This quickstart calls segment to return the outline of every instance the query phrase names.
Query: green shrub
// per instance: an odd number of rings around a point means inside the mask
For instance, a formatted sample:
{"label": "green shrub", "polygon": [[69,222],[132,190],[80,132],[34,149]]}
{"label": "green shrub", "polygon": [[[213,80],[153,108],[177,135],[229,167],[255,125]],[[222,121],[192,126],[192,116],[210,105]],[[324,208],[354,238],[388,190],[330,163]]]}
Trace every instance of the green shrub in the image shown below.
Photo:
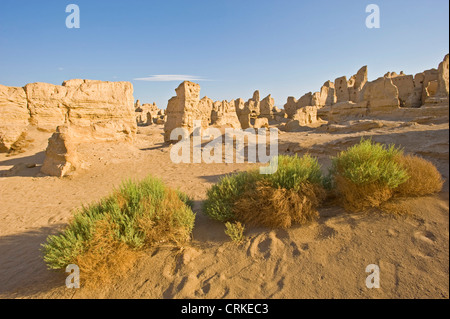
{"label": "green shrub", "polygon": [[226,221],[225,225],[226,229],[225,230],[225,234],[229,236],[232,241],[238,244],[242,242],[245,238],[243,232],[244,234],[245,227],[239,222],[231,223]]}
{"label": "green shrub", "polygon": [[225,222],[234,219],[233,207],[234,203],[241,195],[246,187],[256,182],[260,178],[257,169],[249,172],[240,173],[233,175],[229,175],[221,178],[219,182],[211,187],[207,192],[207,198],[203,205],[203,210],[205,214],[218,221]]}
{"label": "green shrub", "polygon": [[352,182],[359,185],[371,183],[380,183],[394,189],[406,181],[408,177],[406,170],[401,167],[395,160],[397,156],[401,155],[403,151],[393,145],[385,146],[381,144],[372,142],[370,139],[365,140],[363,138],[360,143],[349,148],[345,151],[341,152],[338,156],[333,158],[332,170],[333,174],[337,174],[346,178]]}
{"label": "green shrub", "polygon": [[302,157],[292,156],[278,156],[278,170],[273,174],[260,174],[258,169],[240,173],[222,178],[219,182],[211,187],[207,193],[207,199],[204,203],[203,209],[204,213],[214,219],[224,222],[237,220],[250,224],[271,227],[288,227],[293,223],[305,223],[313,219],[318,215],[315,209],[324,198],[324,192],[322,184],[322,175],[319,164],[315,158],[307,155]]}
{"label": "green shrub", "polygon": [[409,177],[405,168],[400,165],[396,159],[403,154],[402,150],[392,145],[387,146],[367,140],[362,139],[359,144],[353,146],[342,152],[336,157],[332,158],[332,167],[330,171],[332,178],[332,185],[341,197],[345,208],[354,211],[362,210],[368,207],[377,207],[384,202],[393,196],[393,190],[407,181]]}
{"label": "green shrub", "polygon": [[44,259],[50,269],[61,269],[72,263],[76,264],[83,263],[88,269],[90,265],[99,263],[98,259],[108,257],[102,252],[107,251],[114,253],[120,250],[122,256],[126,256],[125,251],[138,251],[146,247],[167,241],[182,242],[189,239],[194,225],[195,216],[191,209],[188,205],[191,201],[186,195],[168,188],[158,179],[149,177],[140,182],[128,181],[124,183],[108,197],[88,206],[84,206],[77,212],[67,228],[61,234],[47,237],[47,242],[43,245]]}
{"label": "green shrub", "polygon": [[266,181],[270,183],[273,188],[280,188],[298,190],[306,182],[313,184],[322,184],[322,176],[321,167],[317,160],[309,155],[302,156],[304,157],[292,156],[278,156],[278,169],[274,174],[262,175]]}

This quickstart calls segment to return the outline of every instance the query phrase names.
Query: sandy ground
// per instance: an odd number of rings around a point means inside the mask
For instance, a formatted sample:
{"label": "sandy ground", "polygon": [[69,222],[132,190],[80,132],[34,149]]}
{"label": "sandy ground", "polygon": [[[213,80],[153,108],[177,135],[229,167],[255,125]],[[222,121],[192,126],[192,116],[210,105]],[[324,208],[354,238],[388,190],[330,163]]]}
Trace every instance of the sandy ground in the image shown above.
{"label": "sandy ground", "polygon": [[[403,200],[410,213],[408,216],[398,217],[381,213],[351,214],[336,207],[320,208],[320,218],[317,223],[287,230],[247,229],[245,242],[240,246],[232,244],[224,233],[224,226],[203,216],[200,209],[208,188],[225,174],[248,169],[254,164],[175,164],[170,161],[169,148],[163,144],[163,126],[141,127],[134,144],[116,143],[81,145],[78,150],[86,168],[73,177],[61,179],[39,175],[39,167],[43,161],[49,133],[31,132],[35,141],[25,153],[13,156],[0,155],[0,297],[5,298],[449,298],[449,187],[446,181],[442,193],[431,196]],[[170,186],[180,189],[194,198],[197,215],[192,242],[180,249],[165,246],[149,252],[128,275],[127,279],[97,290],[65,289],[65,274],[47,270],[41,255],[40,246],[49,234],[55,234],[65,226],[76,208],[107,195],[126,178],[140,179],[149,174],[159,177]],[[405,125],[393,121],[384,127],[362,132],[342,132],[328,133],[317,130],[280,134],[279,151],[284,154],[309,153],[318,157],[324,168],[329,166],[329,157],[357,142],[363,136],[372,136],[375,141],[400,145],[408,152],[422,156],[435,164],[447,181],[449,174],[449,126],[447,118],[446,123]],[[365,284],[366,268],[370,263],[380,266],[380,289],[368,289]],[[38,164],[29,168],[25,164]]]}

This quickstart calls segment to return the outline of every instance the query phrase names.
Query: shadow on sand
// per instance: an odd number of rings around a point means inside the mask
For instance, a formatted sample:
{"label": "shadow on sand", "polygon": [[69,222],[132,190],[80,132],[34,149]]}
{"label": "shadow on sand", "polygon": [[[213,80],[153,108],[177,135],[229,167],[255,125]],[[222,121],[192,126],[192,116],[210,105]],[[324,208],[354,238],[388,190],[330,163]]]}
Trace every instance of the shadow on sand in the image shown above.
{"label": "shadow on sand", "polygon": [[31,297],[37,293],[41,294],[59,287],[65,289],[65,275],[63,271],[56,271],[48,270],[42,258],[41,244],[45,243],[47,236],[57,234],[64,226],[60,224],[56,224],[51,226],[30,230],[24,232],[19,234],[9,235],[0,237],[0,296],[6,298],[23,298]]}
{"label": "shadow on sand", "polygon": [[[0,162],[0,177],[10,177],[14,176],[27,177],[35,177],[39,176],[40,168],[44,161],[45,157],[45,151],[41,151],[33,155],[22,157],[12,157],[9,159]],[[5,166],[13,166],[13,168],[7,169],[1,169]],[[27,167],[28,164],[31,167]]]}

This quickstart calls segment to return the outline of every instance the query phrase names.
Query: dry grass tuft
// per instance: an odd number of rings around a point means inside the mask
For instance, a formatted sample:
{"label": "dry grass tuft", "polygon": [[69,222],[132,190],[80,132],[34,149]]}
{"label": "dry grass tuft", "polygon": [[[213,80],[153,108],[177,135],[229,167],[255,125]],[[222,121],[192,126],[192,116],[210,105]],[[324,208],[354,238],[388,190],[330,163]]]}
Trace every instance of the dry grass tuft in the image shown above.
{"label": "dry grass tuft", "polygon": [[302,225],[317,219],[319,215],[316,209],[324,199],[326,195],[324,188],[317,184],[312,184],[307,182],[303,183],[299,190],[279,188],[275,188],[264,182],[258,182],[255,188],[251,188],[244,193],[236,202],[233,209],[236,219],[246,224],[274,228],[288,228],[295,223]]}
{"label": "dry grass tuft", "polygon": [[378,207],[382,204],[390,199],[393,195],[393,190],[386,185],[379,183],[360,184],[360,185],[356,184],[345,177],[337,175],[339,176],[335,176],[336,188],[337,192],[341,195],[340,200],[344,208],[345,209],[354,212],[359,212],[371,207]]}
{"label": "dry grass tuft", "polygon": [[409,216],[413,215],[411,211],[410,205],[403,199],[396,198],[392,198],[392,199],[382,204],[381,203],[380,209],[382,212],[387,213],[391,215],[398,216]]}
{"label": "dry grass tuft", "polygon": [[139,251],[131,249],[128,245],[115,239],[114,234],[117,230],[117,225],[108,220],[100,220],[96,222],[94,234],[88,245],[87,250],[76,257],[74,263],[80,267],[80,279],[84,287],[91,288],[98,288],[106,284],[110,284],[125,276],[135,263],[143,254]]}
{"label": "dry grass tuft", "polygon": [[[178,245],[190,240],[191,234],[191,230],[179,224],[173,222],[176,218],[173,213],[181,211],[185,205],[185,204],[180,198],[176,191],[168,189],[162,202],[157,204],[156,208],[159,212],[158,219],[151,218],[149,215],[142,215],[138,220],[138,228],[144,232],[146,236],[145,240],[147,245],[149,246],[162,243],[173,242]],[[148,202],[143,203],[145,208],[148,204],[149,208],[153,205],[149,202],[153,199],[148,197]]]}
{"label": "dry grass tuft", "polygon": [[396,160],[407,172],[409,179],[404,183],[398,186],[395,190],[396,195],[401,196],[422,196],[442,191],[441,190],[444,182],[442,176],[434,165],[429,161],[417,156],[411,155],[401,155],[396,158]]}

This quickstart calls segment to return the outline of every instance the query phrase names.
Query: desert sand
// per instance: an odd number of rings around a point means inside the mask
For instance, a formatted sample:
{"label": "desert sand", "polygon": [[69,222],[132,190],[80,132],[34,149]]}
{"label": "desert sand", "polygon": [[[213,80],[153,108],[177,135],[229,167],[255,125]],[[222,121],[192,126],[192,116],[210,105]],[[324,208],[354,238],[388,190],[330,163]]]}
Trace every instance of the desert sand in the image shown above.
{"label": "desert sand", "polygon": [[[76,175],[60,178],[40,174],[50,133],[28,128],[28,136],[33,140],[23,153],[9,156],[3,152],[0,157],[0,298],[449,298],[449,124],[447,119],[425,120],[421,122],[385,121],[371,129],[353,130],[351,126],[333,127],[332,132],[315,128],[308,128],[298,132],[279,132],[279,154],[310,154],[317,157],[325,169],[330,165],[329,157],[358,142],[362,136],[372,137],[375,142],[392,143],[404,147],[405,152],[421,156],[435,164],[446,181],[442,192],[431,196],[401,200],[408,215],[398,216],[375,211],[355,214],[333,206],[321,208],[318,222],[305,226],[282,229],[248,228],[244,243],[239,246],[231,242],[224,232],[224,225],[203,216],[200,203],[206,198],[206,190],[223,175],[248,169],[259,164],[173,164],[169,158],[170,145],[164,143],[164,125],[154,125],[138,128],[134,143],[119,141],[80,144],[77,150],[83,166]],[[196,219],[192,241],[183,247],[165,246],[147,252],[125,279],[95,290],[65,288],[66,273],[46,269],[40,250],[48,235],[57,233],[67,225],[76,209],[107,195],[125,179],[141,179],[149,174],[160,178],[171,187],[178,188],[193,197]],[[368,289],[365,284],[366,268],[370,263],[380,266],[380,289]]]}

